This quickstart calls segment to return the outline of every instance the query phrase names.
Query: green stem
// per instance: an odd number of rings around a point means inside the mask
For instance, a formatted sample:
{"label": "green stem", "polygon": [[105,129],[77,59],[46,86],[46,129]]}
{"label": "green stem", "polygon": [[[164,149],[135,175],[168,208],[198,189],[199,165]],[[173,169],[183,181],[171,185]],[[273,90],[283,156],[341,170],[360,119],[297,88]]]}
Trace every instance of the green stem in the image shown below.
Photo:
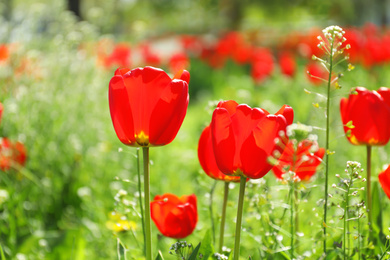
{"label": "green stem", "polygon": [[226,215],[226,211],[228,198],[229,190],[229,182],[225,182],[224,189],[224,196],[222,210],[221,222],[220,229],[219,249],[218,253],[222,253],[222,250],[224,242],[224,234]]}
{"label": "green stem", "polygon": [[236,223],[235,241],[234,250],[234,255],[233,260],[237,260],[239,259],[240,249],[240,237],[241,231],[242,215],[244,200],[245,191],[246,183],[246,177],[242,176],[241,175],[240,182],[240,186],[239,197],[237,214]]}
{"label": "green stem", "polygon": [[290,224],[291,242],[291,250],[290,255],[292,260],[294,257],[294,209],[295,205],[294,200],[294,194],[295,184],[293,179],[291,184],[290,191]]}
{"label": "green stem", "polygon": [[209,208],[211,224],[212,228],[213,238],[213,243],[215,246],[215,239],[216,241],[215,234],[215,230],[213,209],[212,207],[213,203],[213,196],[214,192],[217,182],[218,181],[215,181],[211,188],[210,193],[210,199]]}
{"label": "green stem", "polygon": [[[344,239],[343,243],[344,259],[345,259],[349,258],[347,257],[348,255],[346,251],[347,237],[348,230],[347,223],[348,215],[349,201],[349,197],[350,185],[352,184],[347,184],[346,201],[345,200],[344,217],[344,226],[343,235]],[[351,179],[352,181],[352,176]]]}
{"label": "green stem", "polygon": [[323,250],[325,257],[326,255],[326,247],[327,233],[326,229],[327,217],[328,192],[328,186],[329,164],[329,143],[330,121],[330,92],[332,76],[333,64],[333,51],[334,40],[332,40],[331,43],[331,47],[330,49],[331,51],[329,55],[329,73],[327,90],[327,94],[326,117],[326,143],[325,148],[326,152],[325,159],[325,182],[324,207],[323,230],[324,239],[323,246]]}
{"label": "green stem", "polygon": [[145,223],[144,216],[144,209],[142,199],[141,177],[140,168],[140,155],[139,148],[137,148],[137,165],[138,183],[139,200],[141,217],[143,236],[144,243],[143,248],[144,254],[146,257],[146,241],[145,230],[145,226],[144,221]]}
{"label": "green stem", "polygon": [[372,147],[369,145],[367,145],[367,180],[366,195],[368,211],[368,219],[371,226],[372,224],[372,207],[371,188],[371,155]]}
{"label": "green stem", "polygon": [[152,260],[152,252],[151,225],[150,204],[150,187],[149,166],[149,147],[142,147],[143,151],[143,155],[144,177],[144,191],[145,219],[145,224],[146,256],[146,260]]}
{"label": "green stem", "polygon": [[[357,219],[358,225],[358,260],[360,260],[361,252],[361,240],[360,225],[360,218]],[[358,213],[359,215],[359,210]]]}

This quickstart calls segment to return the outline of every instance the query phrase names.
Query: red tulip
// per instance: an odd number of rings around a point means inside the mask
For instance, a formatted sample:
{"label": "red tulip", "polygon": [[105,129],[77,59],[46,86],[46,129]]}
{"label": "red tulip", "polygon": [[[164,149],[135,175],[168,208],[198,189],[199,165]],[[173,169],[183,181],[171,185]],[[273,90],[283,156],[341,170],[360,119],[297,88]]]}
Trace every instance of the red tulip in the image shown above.
{"label": "red tulip", "polygon": [[[377,91],[370,91],[362,87],[357,87],[352,90],[348,98],[341,99],[340,106],[341,117],[348,140],[355,145],[384,145],[389,141],[390,137],[390,93],[388,88],[382,88]],[[352,124],[348,123],[352,120]]]}
{"label": "red tulip", "polygon": [[390,165],[389,165],[386,170],[385,170],[378,175],[378,179],[385,193],[389,198],[390,200]]}
{"label": "red tulip", "polygon": [[13,143],[7,138],[1,138],[0,141],[0,170],[5,171],[9,170],[12,166],[18,165],[20,166],[24,166],[27,158],[27,153],[25,147],[20,141]]}
{"label": "red tulip", "polygon": [[272,54],[270,50],[265,48],[256,48],[253,52],[252,62],[251,75],[253,79],[256,83],[260,83],[270,76],[271,75],[274,68],[274,62]]}
{"label": "red tulip", "polygon": [[286,52],[282,52],[279,57],[279,64],[281,72],[285,75],[291,77],[293,77],[295,73],[296,69],[296,62],[294,56],[290,53]]}
{"label": "red tulip", "polygon": [[221,180],[226,182],[230,182],[232,181],[237,182],[241,181],[239,176],[231,176],[223,174],[219,169],[215,160],[211,135],[211,129],[208,125],[203,131],[200,137],[198,147],[198,156],[201,166],[206,174],[210,177],[217,180]]}
{"label": "red tulip", "polygon": [[188,88],[188,84],[190,76],[188,72],[184,70],[171,79],[163,70],[151,67],[128,69],[120,69],[116,70],[115,75],[110,81],[109,86],[109,104],[111,116],[116,133],[121,142],[126,145],[133,146],[161,146],[170,143],[175,137],[184,119],[189,101]]}
{"label": "red tulip", "polygon": [[198,220],[197,207],[197,199],[194,194],[187,196],[182,196],[179,198],[172,194],[167,193],[161,196],[159,195],[155,196],[154,201],[150,202],[151,212],[151,217],[157,227],[161,233],[165,236],[172,238],[181,239],[186,237],[191,234],[194,230],[196,226]]}
{"label": "red tulip", "polygon": [[289,171],[294,172],[299,179],[303,181],[309,180],[315,173],[317,168],[320,164],[325,153],[325,148],[319,148],[317,142],[310,140],[304,139],[306,140],[300,141],[296,147],[293,140],[289,140],[284,151],[279,159],[278,164],[273,167],[272,169],[275,175],[279,179],[283,179],[282,175],[288,173]]}
{"label": "red tulip", "polygon": [[234,101],[230,100],[220,102],[214,112],[212,118],[211,127],[211,131],[214,153],[218,167],[224,174],[236,176],[245,176],[249,178],[256,179],[263,177],[273,166],[268,162],[268,159],[277,149],[281,154],[282,150],[275,142],[275,138],[285,134],[287,125],[291,124],[293,119],[293,109],[285,104],[274,116],[270,114],[266,111],[259,108],[251,108],[244,104],[239,105]]}

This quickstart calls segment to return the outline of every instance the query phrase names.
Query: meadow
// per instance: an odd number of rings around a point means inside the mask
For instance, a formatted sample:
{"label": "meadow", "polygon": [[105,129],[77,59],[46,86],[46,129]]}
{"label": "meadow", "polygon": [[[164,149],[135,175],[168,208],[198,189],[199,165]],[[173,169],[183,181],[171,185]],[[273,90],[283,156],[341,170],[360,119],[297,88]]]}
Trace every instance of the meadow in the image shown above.
{"label": "meadow", "polygon": [[[133,42],[121,41],[110,35],[102,35],[90,23],[77,21],[70,12],[35,5],[12,27],[0,27],[9,40],[0,44],[0,102],[4,109],[0,117],[0,137],[24,144],[27,159],[21,163],[14,161],[9,168],[1,166],[6,157],[4,144],[0,144],[0,259],[144,259],[144,242],[141,215],[139,181],[138,177],[140,148],[123,145],[116,135],[110,115],[108,95],[109,83],[118,67],[132,68],[150,66],[161,68],[172,76],[177,69],[186,69],[190,72],[188,108],[182,125],[172,144],[150,148],[150,198],[167,193],[182,195],[196,194],[198,220],[194,231],[183,240],[195,246],[202,241],[200,249],[204,259],[218,259],[215,252],[233,258],[236,216],[240,183],[229,182],[223,252],[218,251],[224,183],[211,178],[203,171],[198,158],[198,142],[204,127],[210,124],[214,109],[220,100],[234,100],[239,104],[262,108],[274,115],[285,103],[294,109],[294,124],[309,126],[320,147],[325,147],[327,83],[315,80],[307,71],[316,77],[329,75],[311,55],[323,56],[317,45],[323,28],[311,28],[286,34],[279,31],[231,32],[208,34],[176,34]],[[351,89],[360,86],[373,90],[390,86],[390,30],[368,24],[360,27],[345,27],[347,43],[351,45],[350,58],[334,68],[339,80],[330,87],[328,185],[329,191],[327,224],[323,221],[325,182],[325,163],[324,159],[312,177],[295,183],[294,223],[291,222],[291,184],[276,178],[271,170],[264,177],[247,181],[245,194],[239,259],[323,259],[323,227],[327,227],[326,250],[328,259],[389,259],[390,201],[377,177],[390,162],[390,144],[373,145],[371,158],[372,184],[372,224],[368,220],[367,211],[344,224],[343,180],[349,178],[345,171],[348,161],[357,161],[363,166],[362,176],[366,177],[366,145],[351,145],[346,136],[340,114],[340,100],[349,96]],[[164,259],[177,259],[168,252],[177,239],[164,237],[152,222],[153,260],[160,250]],[[366,200],[366,190],[351,198],[354,205]],[[293,258],[291,252],[291,237],[295,240]],[[357,188],[365,187],[365,183],[357,183]],[[280,62],[285,54],[287,65]],[[349,232],[345,238],[346,224]]]}

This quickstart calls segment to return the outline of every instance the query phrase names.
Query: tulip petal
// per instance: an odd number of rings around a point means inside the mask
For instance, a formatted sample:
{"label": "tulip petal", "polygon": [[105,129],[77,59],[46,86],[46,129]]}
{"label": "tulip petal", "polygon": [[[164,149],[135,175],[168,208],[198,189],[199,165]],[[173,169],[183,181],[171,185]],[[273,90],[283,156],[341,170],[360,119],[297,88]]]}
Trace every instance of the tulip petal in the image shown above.
{"label": "tulip petal", "polygon": [[187,82],[180,80],[173,80],[167,88],[163,91],[150,116],[150,143],[154,145],[164,145],[170,143],[176,136],[185,117],[189,101],[188,88]]}
{"label": "tulip petal", "polygon": [[113,77],[110,81],[109,86],[109,102],[110,112],[114,128],[117,135],[119,139],[123,144],[128,145],[135,145],[136,143],[134,136],[134,127],[132,113],[130,105],[128,101],[128,96],[127,92],[122,76],[117,75]]}
{"label": "tulip petal", "polygon": [[381,172],[378,176],[379,183],[380,183],[385,193],[388,197],[390,200],[390,164],[385,171]]}
{"label": "tulip petal", "polygon": [[228,110],[221,108],[216,108],[213,113],[211,125],[211,129],[214,153],[218,167],[224,174],[233,175],[236,170],[234,167],[234,158],[236,147],[236,143],[235,138],[231,124],[232,122]]}

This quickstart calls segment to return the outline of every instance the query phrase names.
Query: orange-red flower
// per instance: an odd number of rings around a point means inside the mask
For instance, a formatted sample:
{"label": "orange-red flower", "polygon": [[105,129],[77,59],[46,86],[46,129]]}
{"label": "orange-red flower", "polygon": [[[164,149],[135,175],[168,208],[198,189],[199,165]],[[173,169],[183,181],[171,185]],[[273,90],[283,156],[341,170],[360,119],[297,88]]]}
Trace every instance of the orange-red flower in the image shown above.
{"label": "orange-red flower", "polygon": [[218,167],[224,174],[236,176],[245,176],[249,178],[256,179],[263,177],[273,166],[267,161],[271,155],[277,150],[281,153],[283,151],[281,147],[276,145],[275,139],[281,135],[285,135],[287,125],[291,124],[293,120],[293,109],[285,104],[275,115],[270,114],[265,110],[258,108],[251,108],[244,104],[239,105],[234,101],[230,100],[220,102],[214,111],[211,124],[211,131],[214,154]]}
{"label": "orange-red flower", "polygon": [[188,88],[188,84],[190,76],[188,72],[184,70],[177,74],[172,80],[163,70],[151,67],[131,69],[116,69],[115,76],[110,80],[109,87],[109,104],[112,121],[117,135],[121,142],[126,145],[133,146],[161,146],[170,143],[175,137],[184,119],[187,110],[189,99]]}
{"label": "orange-red flower", "polygon": [[348,98],[341,99],[340,104],[340,108],[341,118],[344,126],[344,130],[349,141],[355,145],[383,145],[387,144],[390,138],[390,90],[387,88],[381,88],[377,91],[370,91],[362,87],[357,87],[352,90]]}
{"label": "orange-red flower", "polygon": [[320,164],[325,153],[325,148],[319,148],[317,143],[318,142],[306,139],[296,144],[293,142],[296,140],[289,140],[285,147],[284,151],[279,159],[277,164],[272,169],[275,175],[279,179],[283,179],[283,174],[290,172],[294,172],[296,177],[297,177],[302,181],[308,181],[315,173],[317,168]]}
{"label": "orange-red flower", "polygon": [[161,233],[165,236],[172,238],[181,239],[186,237],[191,234],[194,230],[196,226],[198,220],[197,207],[197,199],[194,194],[187,196],[184,195],[179,198],[176,195],[167,193],[167,194],[155,196],[154,201],[150,202],[151,212],[151,217],[154,222]]}
{"label": "orange-red flower", "polygon": [[211,135],[211,129],[208,125],[203,131],[200,137],[198,147],[198,158],[202,168],[207,175],[214,179],[228,182],[232,181],[237,182],[241,181],[239,176],[231,176],[223,174],[219,169],[215,160]]}
{"label": "orange-red flower", "polygon": [[0,63],[7,61],[9,57],[9,51],[7,45],[0,45]]}
{"label": "orange-red flower", "polygon": [[7,138],[1,138],[0,141],[0,170],[5,171],[9,170],[12,167],[20,166],[24,166],[27,158],[27,154],[25,146],[20,142],[18,141],[14,143],[12,142]]}
{"label": "orange-red flower", "polygon": [[389,165],[386,170],[385,170],[378,175],[378,179],[385,193],[389,198],[390,200],[390,165]]}

